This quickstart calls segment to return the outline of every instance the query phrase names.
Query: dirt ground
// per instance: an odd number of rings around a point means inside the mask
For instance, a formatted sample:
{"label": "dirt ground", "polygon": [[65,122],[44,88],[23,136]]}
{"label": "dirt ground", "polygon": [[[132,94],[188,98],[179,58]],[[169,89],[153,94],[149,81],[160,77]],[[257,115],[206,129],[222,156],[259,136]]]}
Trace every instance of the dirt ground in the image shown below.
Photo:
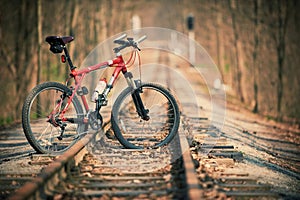
{"label": "dirt ground", "polygon": [[226,137],[243,153],[244,159],[242,162],[237,163],[237,167],[246,171],[252,176],[260,181],[260,182],[269,184],[273,186],[273,190],[284,194],[288,193],[297,198],[300,197],[300,130],[297,126],[284,123],[275,122],[264,117],[253,113],[243,107],[243,105],[237,105],[227,100],[226,114],[226,118],[223,130],[222,131],[222,136]]}

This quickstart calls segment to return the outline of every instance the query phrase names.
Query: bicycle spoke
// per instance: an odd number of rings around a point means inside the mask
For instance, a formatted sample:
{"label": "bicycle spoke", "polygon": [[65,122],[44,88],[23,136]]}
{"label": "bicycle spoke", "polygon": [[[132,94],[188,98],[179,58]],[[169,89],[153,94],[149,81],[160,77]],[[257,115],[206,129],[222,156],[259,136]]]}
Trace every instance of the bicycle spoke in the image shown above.
{"label": "bicycle spoke", "polygon": [[[64,151],[74,144],[80,137],[82,132],[85,132],[85,124],[72,124],[68,122],[64,122],[59,118],[62,111],[68,106],[68,109],[64,111],[66,118],[76,118],[81,119],[84,117],[83,112],[78,100],[75,96],[69,105],[67,103],[69,98],[63,98],[69,89],[66,86],[59,83],[51,82],[46,82],[36,87],[26,100],[22,111],[24,132],[29,142],[38,152],[45,153],[58,154]],[[62,135],[62,130],[64,130]]]}
{"label": "bicycle spoke", "polygon": [[[119,139],[121,143],[130,146],[130,148],[137,147],[141,147],[145,148],[158,146],[169,141],[166,141],[173,138],[168,136],[172,133],[172,137],[176,130],[177,131],[179,120],[179,113],[175,114],[174,101],[172,104],[167,96],[167,95],[160,91],[161,88],[152,87],[153,86],[142,88],[143,92],[139,94],[145,108],[149,111],[148,114],[150,118],[149,120],[142,120],[138,115],[136,111],[135,106],[130,94],[125,95],[119,100],[117,99],[119,105],[118,109],[115,108],[113,112],[116,117],[113,121],[113,123],[115,119],[120,128],[120,132],[118,132],[118,129],[114,129],[115,133],[119,134],[117,138]],[[175,121],[177,124],[175,127]]]}

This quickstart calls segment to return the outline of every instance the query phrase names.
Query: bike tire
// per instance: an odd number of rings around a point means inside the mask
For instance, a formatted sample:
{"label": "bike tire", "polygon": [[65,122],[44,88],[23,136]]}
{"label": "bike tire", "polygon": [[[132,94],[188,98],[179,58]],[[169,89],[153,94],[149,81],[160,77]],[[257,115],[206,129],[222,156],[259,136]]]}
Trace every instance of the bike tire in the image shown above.
{"label": "bike tire", "polygon": [[144,83],[137,89],[142,91],[140,95],[144,105],[149,111],[150,120],[147,121],[140,118],[137,113],[131,96],[132,92],[132,88],[129,87],[122,91],[116,100],[113,106],[111,116],[111,123],[115,136],[124,147],[133,149],[154,148],[160,147],[169,143],[174,137],[177,134],[180,122],[180,114],[178,105],[173,95],[166,89],[160,85],[152,83]]}
{"label": "bike tire", "polygon": [[[57,137],[60,133],[61,129],[49,122],[49,115],[54,109],[58,117],[60,113],[60,109],[58,106],[57,111],[53,108],[57,106],[59,101],[63,99],[62,107],[66,105],[67,101],[72,93],[71,89],[61,83],[53,82],[46,82],[41,84],[40,84],[33,88],[25,100],[22,110],[22,124],[24,133],[30,145],[39,153],[57,155],[62,153],[68,149],[80,139],[85,132],[87,128],[85,124],[66,122],[64,134],[61,140]],[[74,96],[65,115],[65,116],[72,117],[79,119],[84,119],[83,110],[78,98]]]}

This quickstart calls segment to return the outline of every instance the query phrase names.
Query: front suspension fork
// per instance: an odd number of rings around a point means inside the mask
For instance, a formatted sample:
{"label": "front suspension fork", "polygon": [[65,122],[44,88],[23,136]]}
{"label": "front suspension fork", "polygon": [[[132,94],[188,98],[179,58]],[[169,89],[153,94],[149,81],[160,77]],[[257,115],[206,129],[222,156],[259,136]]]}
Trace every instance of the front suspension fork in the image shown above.
{"label": "front suspension fork", "polygon": [[130,87],[132,88],[132,93],[131,95],[133,99],[134,104],[136,108],[136,110],[138,114],[143,120],[148,121],[150,118],[148,114],[150,110],[146,109],[142,101],[140,94],[140,93],[144,92],[142,90],[141,83],[139,80],[135,80],[133,83],[132,77],[133,79],[132,73],[128,72],[127,71],[124,75],[126,79],[129,86]]}
{"label": "front suspension fork", "polygon": [[140,96],[140,93],[142,93],[142,89],[140,88],[135,90],[133,90],[135,91],[131,94],[137,111],[138,115],[144,120],[148,121],[150,119],[149,114],[148,116],[149,111],[147,108],[146,110]]}

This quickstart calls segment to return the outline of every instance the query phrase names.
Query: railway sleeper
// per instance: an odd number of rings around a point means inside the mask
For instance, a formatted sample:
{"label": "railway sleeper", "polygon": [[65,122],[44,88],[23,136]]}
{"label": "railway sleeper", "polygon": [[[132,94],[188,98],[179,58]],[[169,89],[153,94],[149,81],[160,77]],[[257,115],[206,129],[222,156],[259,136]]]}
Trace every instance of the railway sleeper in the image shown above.
{"label": "railway sleeper", "polygon": [[253,197],[258,198],[258,197],[262,199],[265,197],[268,199],[277,199],[279,198],[278,194],[272,192],[264,191],[249,191],[251,192],[243,191],[227,191],[229,192],[225,192],[226,196],[231,197],[240,198],[244,198],[248,197],[249,198]]}

